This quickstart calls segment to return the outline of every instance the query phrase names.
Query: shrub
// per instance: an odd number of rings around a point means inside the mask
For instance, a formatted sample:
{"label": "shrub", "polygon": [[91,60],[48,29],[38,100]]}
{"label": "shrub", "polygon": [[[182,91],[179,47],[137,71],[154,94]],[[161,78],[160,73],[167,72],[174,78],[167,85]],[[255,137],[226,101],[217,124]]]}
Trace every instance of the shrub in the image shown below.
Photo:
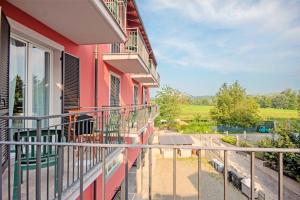
{"label": "shrub", "polygon": [[228,143],[232,145],[236,145],[237,141],[235,136],[225,136],[221,138],[222,141]]}

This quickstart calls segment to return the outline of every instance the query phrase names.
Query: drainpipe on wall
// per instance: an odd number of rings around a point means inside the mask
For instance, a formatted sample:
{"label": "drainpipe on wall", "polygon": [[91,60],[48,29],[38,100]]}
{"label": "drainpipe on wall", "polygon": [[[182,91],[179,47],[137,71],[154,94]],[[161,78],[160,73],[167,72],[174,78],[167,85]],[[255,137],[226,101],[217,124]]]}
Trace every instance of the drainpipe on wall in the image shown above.
{"label": "drainpipe on wall", "polygon": [[[94,53],[95,57],[95,89],[94,94],[95,92],[94,96],[95,98],[94,102],[95,100],[94,107],[95,105],[95,110],[99,109],[98,108],[98,44],[96,44]],[[100,116],[99,117],[97,112],[96,121],[96,131],[100,130],[99,129],[98,122],[99,121],[98,119]]]}

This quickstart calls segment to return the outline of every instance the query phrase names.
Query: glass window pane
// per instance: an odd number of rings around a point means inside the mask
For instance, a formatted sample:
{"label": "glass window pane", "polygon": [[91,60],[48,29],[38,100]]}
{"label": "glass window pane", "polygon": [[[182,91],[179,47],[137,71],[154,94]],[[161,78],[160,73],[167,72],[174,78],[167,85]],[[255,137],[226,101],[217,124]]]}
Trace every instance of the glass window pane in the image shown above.
{"label": "glass window pane", "polygon": [[[10,43],[10,62],[9,85],[10,85],[9,92],[9,114],[15,116],[21,116],[25,115],[25,100],[26,94],[25,96],[26,72],[26,64],[27,50],[26,43],[20,41],[13,38],[11,38]],[[12,123],[12,127],[23,127],[24,123],[20,120],[14,120]]]}

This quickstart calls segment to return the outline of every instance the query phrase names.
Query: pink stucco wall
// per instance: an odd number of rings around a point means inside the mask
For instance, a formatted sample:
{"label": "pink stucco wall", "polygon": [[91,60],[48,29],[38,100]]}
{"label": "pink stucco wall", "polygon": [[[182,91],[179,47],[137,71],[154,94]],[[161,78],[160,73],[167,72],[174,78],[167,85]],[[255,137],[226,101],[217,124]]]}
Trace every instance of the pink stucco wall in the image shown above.
{"label": "pink stucco wall", "polygon": [[[95,48],[95,45],[78,45],[37,20],[4,0],[0,0],[0,5],[5,14],[10,18],[62,45],[65,47],[65,52],[70,53],[80,58],[80,106],[87,107],[94,106],[94,80],[95,75],[94,64],[94,57],[93,52]],[[109,105],[109,74],[111,71],[117,74],[121,77],[121,105],[129,105],[133,104],[133,89],[134,83],[139,86],[139,103],[142,104],[143,92],[141,84],[136,83],[130,78],[130,75],[122,73],[111,66],[109,66],[102,61],[102,54],[108,50],[108,45],[100,45],[99,54],[99,71],[98,69],[99,77],[98,87],[99,101],[99,106],[105,105]],[[120,185],[124,177],[124,165],[122,164],[113,176],[108,180],[107,187],[107,196],[111,198],[113,196],[115,188]],[[93,183],[84,192],[84,199],[93,199]],[[129,161],[131,166],[140,151],[130,150],[129,153]],[[97,187],[99,192],[97,195],[97,199],[101,199],[101,176],[97,178]],[[146,142],[149,136],[152,132],[151,127],[145,136],[144,141]],[[148,91],[148,102],[150,102],[149,93]]]}

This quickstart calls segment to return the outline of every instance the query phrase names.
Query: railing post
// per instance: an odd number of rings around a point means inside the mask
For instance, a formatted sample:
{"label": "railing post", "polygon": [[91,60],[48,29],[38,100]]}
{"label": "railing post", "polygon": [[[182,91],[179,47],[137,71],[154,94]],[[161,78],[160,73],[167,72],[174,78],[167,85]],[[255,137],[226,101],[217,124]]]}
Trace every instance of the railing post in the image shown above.
{"label": "railing post", "polygon": [[227,167],[227,150],[224,150],[224,173],[223,171],[224,177],[224,200],[227,200],[227,190],[228,182]]}
{"label": "railing post", "polygon": [[124,156],[125,166],[125,200],[126,200],[130,199],[128,197],[128,148],[125,148]]}
{"label": "railing post", "polygon": [[103,147],[101,150],[103,151],[101,151],[102,163],[102,200],[105,200],[106,196],[106,157],[105,159],[106,153],[106,148]]}
{"label": "railing post", "polygon": [[254,200],[255,198],[255,183],[254,178],[255,180],[255,152],[251,152],[251,200]]}
{"label": "railing post", "polygon": [[58,146],[58,154],[59,158],[57,160],[59,161],[58,165],[59,163],[58,168],[58,200],[62,199],[61,198],[62,190],[63,185],[62,187],[63,171],[63,146]]}
{"label": "railing post", "polygon": [[[37,145],[36,160],[36,200],[40,200],[41,198],[41,145]],[[36,131],[37,142],[41,142],[41,119],[37,119],[37,133]]]}
{"label": "railing post", "polygon": [[177,150],[175,147],[173,150],[173,200],[177,199],[176,198],[176,156]]}
{"label": "railing post", "polygon": [[283,200],[283,153],[281,152],[279,152],[278,159],[278,198],[279,200]]}
{"label": "railing post", "polygon": [[81,145],[80,150],[80,200],[83,200],[83,159],[84,161],[83,156],[83,148]]}
{"label": "railing post", "polygon": [[[2,185],[2,173],[3,175],[2,170],[3,170],[2,167],[2,144],[0,144],[0,162],[1,160],[0,168],[0,172],[1,176],[0,181],[0,199],[2,200],[3,193],[2,192],[2,188],[3,190]],[[0,134],[2,134],[2,130],[0,126]],[[0,138],[0,141],[2,141],[2,138]]]}
{"label": "railing post", "polygon": [[198,153],[198,178],[197,176],[198,180],[197,182],[198,186],[198,189],[197,187],[198,191],[198,200],[200,200],[201,195],[200,192],[200,188],[201,190],[200,185],[201,173],[200,175],[201,171],[201,151],[199,148]]}
{"label": "railing post", "polygon": [[153,199],[152,198],[152,148],[149,148],[149,189],[148,187],[149,191],[149,200]]}
{"label": "railing post", "polygon": [[[17,178],[18,176],[17,183],[17,195],[16,193],[17,199],[21,199],[21,181],[22,177],[21,166],[21,145],[16,145],[17,155],[17,175],[18,173]],[[17,137],[17,141],[20,141],[20,130],[18,130]]]}

